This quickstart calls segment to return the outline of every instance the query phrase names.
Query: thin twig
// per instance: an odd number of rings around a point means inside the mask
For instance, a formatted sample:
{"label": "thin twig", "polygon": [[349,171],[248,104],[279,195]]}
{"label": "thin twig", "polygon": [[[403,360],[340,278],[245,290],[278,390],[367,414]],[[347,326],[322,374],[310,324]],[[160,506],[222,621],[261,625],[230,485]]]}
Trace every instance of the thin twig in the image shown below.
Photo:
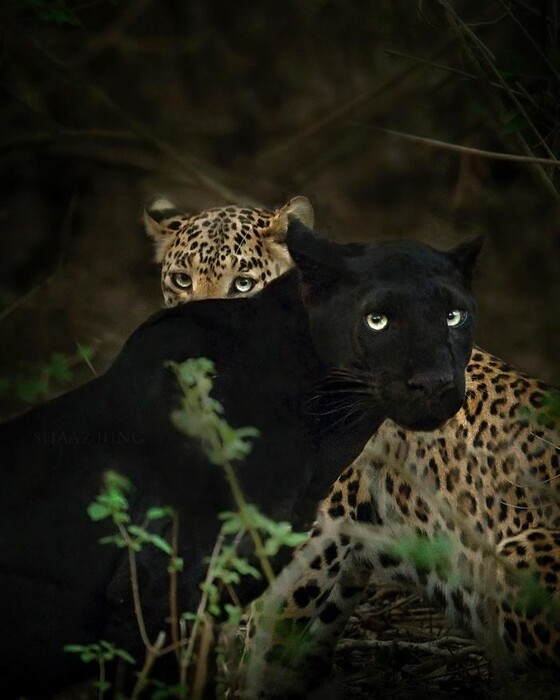
{"label": "thin twig", "polygon": [[[550,150],[532,121],[496,67],[494,57],[485,44],[470,29],[456,13],[451,3],[446,0],[435,0],[443,10],[449,25],[461,42],[464,51],[471,64],[476,67],[488,85],[489,79],[487,74],[488,70],[503,87],[511,100],[525,120],[528,126],[535,135],[548,155],[554,160],[554,155]],[[537,163],[529,163],[533,170],[549,193],[559,202],[560,196],[553,183],[542,165]],[[533,156],[533,152],[521,134],[517,133],[514,136],[522,148],[529,156]],[[502,102],[489,90],[489,98],[492,104],[501,106]],[[480,55],[480,61],[471,45],[475,46]],[[481,61],[485,64],[486,68],[482,65]]]}
{"label": "thin twig", "polygon": [[160,655],[165,642],[165,632],[160,631],[154,645],[146,648],[146,655],[144,664],[139,674],[131,696],[132,700],[134,700],[140,696],[148,681],[149,674],[155,662]]}
{"label": "thin twig", "polygon": [[208,674],[208,657],[212,646],[213,638],[213,630],[212,625],[206,617],[203,621],[203,628],[200,635],[200,643],[197,658],[197,662],[192,689],[192,700],[202,700],[206,686]]}
{"label": "thin twig", "polygon": [[231,491],[241,519],[244,523],[255,547],[255,553],[259,561],[262,570],[268,583],[271,584],[275,578],[274,572],[266,554],[265,554],[263,542],[258,531],[247,518],[248,504],[240,487],[232,465],[228,462],[223,465],[227,480],[230,486]]}
{"label": "thin twig", "polygon": [[98,700],[103,700],[105,693],[106,671],[105,666],[105,662],[103,658],[99,658],[99,669],[98,688],[98,692],[97,696]]}
{"label": "thin twig", "polygon": [[178,604],[177,587],[178,581],[177,570],[174,564],[178,556],[178,541],[179,521],[178,514],[174,511],[172,515],[172,527],[171,538],[172,558],[171,567],[169,573],[169,600],[170,616],[171,638],[174,647],[177,660],[180,661],[180,640],[179,619]]}
{"label": "thin twig", "polygon": [[512,20],[517,26],[536,52],[541,58],[558,81],[560,81],[560,73],[552,62],[517,17],[511,10],[511,9],[504,0],[498,0],[498,1]]}
{"label": "thin twig", "polygon": [[[480,79],[476,74],[465,71],[449,65],[439,63],[410,54],[390,49],[385,49],[385,53],[398,57],[413,61],[463,77],[475,80]],[[496,82],[490,81],[489,84],[498,89],[503,90],[503,86]]]}
{"label": "thin twig", "polygon": [[419,136],[396,130],[373,126],[372,129],[389,135],[394,136],[430,146],[491,159],[515,162],[543,164],[556,167],[560,167],[560,160],[530,156],[525,156],[485,150],[442,141],[426,137]]}
{"label": "thin twig", "polygon": [[[444,637],[444,638],[423,642],[418,642],[394,640],[377,640],[373,639],[353,640],[343,640],[337,646],[337,651],[343,651],[361,649],[367,649],[378,650],[376,649],[402,650],[427,653],[437,656],[448,658],[457,656],[459,654],[463,656],[472,653],[480,652],[480,649],[470,643],[470,640],[454,637]],[[463,645],[458,649],[448,649],[444,646],[456,646]]]}
{"label": "thin twig", "polygon": [[146,628],[142,607],[139,589],[139,585],[136,558],[135,552],[132,546],[132,541],[126,529],[122,523],[117,523],[118,529],[126,544],[128,553],[130,574],[131,585],[135,615],[142,641],[148,652],[153,651],[153,646],[149,639]]}
{"label": "thin twig", "polygon": [[545,14],[543,10],[538,10],[533,6],[523,0],[513,0],[513,2],[526,10],[536,16],[543,19],[546,23],[554,24],[554,19]]}
{"label": "thin twig", "polygon": [[221,550],[224,540],[224,536],[221,532],[217,538],[209,562],[206,577],[202,589],[202,595],[199,604],[197,608],[195,620],[190,634],[188,644],[184,654],[182,657],[180,667],[180,685],[186,686],[187,671],[193,654],[195,641],[197,637],[199,628],[205,612],[208,601],[208,587],[212,580],[214,564]]}

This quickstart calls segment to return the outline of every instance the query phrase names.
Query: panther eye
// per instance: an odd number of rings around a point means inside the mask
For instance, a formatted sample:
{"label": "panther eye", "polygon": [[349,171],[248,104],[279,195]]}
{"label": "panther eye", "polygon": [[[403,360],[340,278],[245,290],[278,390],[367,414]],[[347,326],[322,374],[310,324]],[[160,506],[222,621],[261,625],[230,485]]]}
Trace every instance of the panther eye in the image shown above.
{"label": "panther eye", "polygon": [[188,290],[192,288],[192,280],[191,276],[185,273],[171,273],[170,277],[173,284],[180,289],[184,290]]}
{"label": "panther eye", "polygon": [[388,323],[388,319],[385,315],[377,313],[371,313],[366,315],[365,321],[369,328],[375,331],[381,331],[387,327]]}
{"label": "panther eye", "polygon": [[255,282],[252,278],[244,276],[240,276],[235,278],[233,285],[236,291],[240,293],[247,293],[251,291],[255,285]]}
{"label": "panther eye", "polygon": [[448,327],[452,328],[456,328],[462,325],[466,320],[468,316],[468,312],[463,310],[455,309],[450,311],[447,315],[447,323]]}

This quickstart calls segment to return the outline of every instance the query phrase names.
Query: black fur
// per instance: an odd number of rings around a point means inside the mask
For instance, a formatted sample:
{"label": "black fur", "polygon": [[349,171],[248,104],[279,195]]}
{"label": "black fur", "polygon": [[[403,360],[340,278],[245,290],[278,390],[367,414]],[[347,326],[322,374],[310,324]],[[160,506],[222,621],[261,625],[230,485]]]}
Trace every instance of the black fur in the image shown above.
{"label": "black fur", "polygon": [[[131,498],[131,514],[136,521],[149,505],[168,504],[176,508],[180,516],[181,552],[187,566],[181,581],[181,609],[194,610],[199,596],[198,585],[218,531],[217,513],[233,506],[222,472],[203,457],[196,442],[183,437],[170,423],[169,414],[179,401],[174,378],[163,363],[201,356],[212,358],[218,370],[214,394],[224,405],[227,419],[235,426],[256,426],[262,434],[249,457],[237,470],[246,497],[272,518],[291,520],[297,528],[308,527],[317,503],[340,471],[354,459],[385,416],[397,417],[406,426],[439,424],[459,408],[454,398],[464,390],[461,379],[472,342],[472,323],[456,341],[449,339],[429,295],[452,287],[470,309],[473,301],[461,273],[445,255],[408,243],[396,257],[384,246],[344,247],[318,240],[305,227],[291,225],[288,243],[303,272],[303,284],[291,272],[268,286],[259,296],[248,299],[199,301],[156,314],[133,334],[107,373],[84,386],[39,407],[1,427],[2,487],[0,494],[0,619],[3,643],[0,659],[0,687],[4,697],[19,693],[42,693],[83,674],[83,665],[61,650],[65,643],[90,643],[104,637],[142,657],[130,596],[127,558],[120,549],[98,545],[98,539],[112,530],[103,523],[91,523],[85,509],[100,490],[103,471],[113,469],[129,477],[137,489]],[[151,638],[167,624],[167,575],[159,554],[146,550],[139,559],[142,592]],[[395,337],[373,338],[362,334],[363,318],[380,283],[396,292],[395,309],[406,311],[404,325]],[[434,389],[406,388],[410,372],[448,372],[453,368],[453,400]],[[352,398],[356,380],[370,392],[352,416],[336,411]],[[323,383],[333,363],[343,370],[334,383]],[[301,406],[311,395],[319,409],[307,414]],[[402,270],[414,270],[409,282],[402,283]],[[317,248],[327,256],[316,256],[308,248]],[[433,277],[422,282],[422,269]],[[333,394],[333,385],[348,391]],[[304,308],[302,297],[315,302]],[[349,375],[361,370],[359,381]],[[410,408],[399,405],[410,399]]]}

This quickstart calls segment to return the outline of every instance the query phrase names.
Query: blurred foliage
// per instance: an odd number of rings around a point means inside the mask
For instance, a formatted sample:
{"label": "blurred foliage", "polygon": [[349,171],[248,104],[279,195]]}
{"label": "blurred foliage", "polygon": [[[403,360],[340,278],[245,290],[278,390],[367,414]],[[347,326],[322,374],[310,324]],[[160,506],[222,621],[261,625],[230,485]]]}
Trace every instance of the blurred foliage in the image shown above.
{"label": "blurred foliage", "polygon": [[93,348],[86,345],[76,344],[77,348],[75,353],[69,354],[54,351],[45,362],[30,365],[22,367],[17,375],[10,377],[0,377],[0,396],[10,395],[18,401],[28,405],[49,399],[57,392],[67,387],[74,379],[74,368],[81,363],[92,367],[91,361],[95,353]]}

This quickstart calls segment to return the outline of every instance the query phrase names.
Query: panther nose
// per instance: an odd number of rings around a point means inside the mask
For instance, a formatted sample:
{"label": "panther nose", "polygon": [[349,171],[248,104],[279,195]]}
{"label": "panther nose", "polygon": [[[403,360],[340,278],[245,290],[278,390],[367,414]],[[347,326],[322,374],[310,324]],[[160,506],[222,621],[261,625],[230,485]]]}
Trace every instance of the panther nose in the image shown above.
{"label": "panther nose", "polygon": [[444,372],[444,373],[429,371],[421,371],[414,374],[408,379],[407,384],[410,389],[417,390],[429,395],[439,395],[453,388],[454,386],[454,379],[451,372]]}

